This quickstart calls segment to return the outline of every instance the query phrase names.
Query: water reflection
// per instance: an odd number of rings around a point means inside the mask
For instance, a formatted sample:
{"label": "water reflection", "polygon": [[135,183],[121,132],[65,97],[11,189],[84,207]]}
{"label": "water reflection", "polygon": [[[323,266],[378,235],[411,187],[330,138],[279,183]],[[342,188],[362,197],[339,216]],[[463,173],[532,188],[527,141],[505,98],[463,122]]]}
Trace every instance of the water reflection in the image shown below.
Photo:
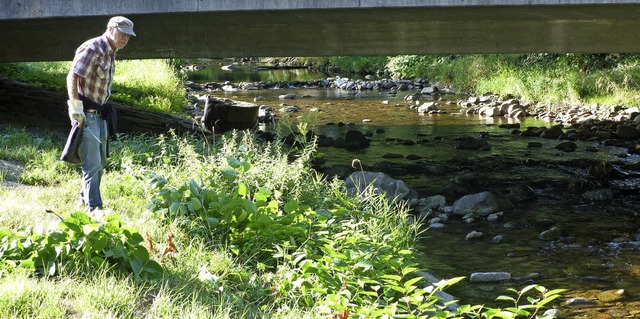
{"label": "water reflection", "polygon": [[319,79],[327,76],[319,72],[314,72],[307,69],[264,69],[270,66],[253,62],[241,63],[231,61],[213,60],[203,60],[201,61],[195,61],[198,67],[203,67],[202,69],[194,70],[188,72],[188,78],[192,81],[200,83],[213,82],[222,82],[229,81],[234,83],[245,82],[275,82],[302,81]]}

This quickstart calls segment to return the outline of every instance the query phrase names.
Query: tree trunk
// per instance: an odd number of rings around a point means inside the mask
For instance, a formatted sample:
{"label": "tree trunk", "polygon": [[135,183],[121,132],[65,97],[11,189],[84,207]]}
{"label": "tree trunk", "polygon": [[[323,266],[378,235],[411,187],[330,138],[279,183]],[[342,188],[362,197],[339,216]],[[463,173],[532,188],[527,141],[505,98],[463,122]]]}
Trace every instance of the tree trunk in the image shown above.
{"label": "tree trunk", "polygon": [[[40,128],[68,132],[71,126],[67,110],[67,93],[62,91],[22,82],[0,78],[0,123],[24,126],[31,128]],[[124,133],[143,132],[151,132],[160,133],[173,129],[177,132],[201,130],[194,120],[172,115],[147,111],[118,103],[112,103],[118,112],[118,132]]]}

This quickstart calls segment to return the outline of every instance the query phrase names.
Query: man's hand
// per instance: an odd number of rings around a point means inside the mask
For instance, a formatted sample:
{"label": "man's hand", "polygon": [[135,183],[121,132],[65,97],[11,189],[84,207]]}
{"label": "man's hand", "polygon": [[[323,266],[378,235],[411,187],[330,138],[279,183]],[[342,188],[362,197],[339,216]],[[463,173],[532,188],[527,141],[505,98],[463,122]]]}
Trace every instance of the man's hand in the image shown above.
{"label": "man's hand", "polygon": [[83,102],[80,100],[68,100],[67,102],[68,106],[68,110],[70,119],[73,123],[74,120],[78,122],[78,126],[82,126],[86,118],[86,117],[83,110]]}

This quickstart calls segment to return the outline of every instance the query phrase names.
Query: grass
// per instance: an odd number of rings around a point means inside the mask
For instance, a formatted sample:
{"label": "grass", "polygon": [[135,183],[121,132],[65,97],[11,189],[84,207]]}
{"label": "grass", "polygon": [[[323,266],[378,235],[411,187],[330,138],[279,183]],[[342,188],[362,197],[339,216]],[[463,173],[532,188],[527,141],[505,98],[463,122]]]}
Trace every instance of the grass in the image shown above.
{"label": "grass", "polygon": [[429,79],[439,85],[449,85],[457,89],[476,95],[488,92],[504,95],[511,94],[526,102],[550,105],[555,109],[578,105],[601,104],[603,108],[618,105],[629,107],[640,105],[640,67],[638,55],[629,54],[625,55],[615,54],[530,54],[528,55],[453,55],[407,56],[390,57],[387,66],[388,71],[396,77],[403,78],[419,77]]}
{"label": "grass", "polygon": [[[152,111],[178,114],[188,105],[183,85],[185,79],[170,60],[117,60],[110,101],[118,102]],[[66,77],[72,62],[66,61],[59,62],[28,62],[0,64],[0,76],[27,81],[31,83],[66,91]]]}

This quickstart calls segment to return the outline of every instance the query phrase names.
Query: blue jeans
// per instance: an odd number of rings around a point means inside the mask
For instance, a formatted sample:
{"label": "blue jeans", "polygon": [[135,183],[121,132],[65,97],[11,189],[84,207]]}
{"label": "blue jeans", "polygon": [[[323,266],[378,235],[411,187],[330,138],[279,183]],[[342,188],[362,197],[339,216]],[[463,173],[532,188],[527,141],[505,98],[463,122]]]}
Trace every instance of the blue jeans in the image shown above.
{"label": "blue jeans", "polygon": [[106,152],[108,131],[106,123],[98,113],[94,113],[86,112],[86,119],[83,126],[83,135],[77,152],[82,160],[82,180],[81,197],[84,203],[89,209],[102,208],[103,204],[100,191],[100,186],[103,169],[106,164]]}

